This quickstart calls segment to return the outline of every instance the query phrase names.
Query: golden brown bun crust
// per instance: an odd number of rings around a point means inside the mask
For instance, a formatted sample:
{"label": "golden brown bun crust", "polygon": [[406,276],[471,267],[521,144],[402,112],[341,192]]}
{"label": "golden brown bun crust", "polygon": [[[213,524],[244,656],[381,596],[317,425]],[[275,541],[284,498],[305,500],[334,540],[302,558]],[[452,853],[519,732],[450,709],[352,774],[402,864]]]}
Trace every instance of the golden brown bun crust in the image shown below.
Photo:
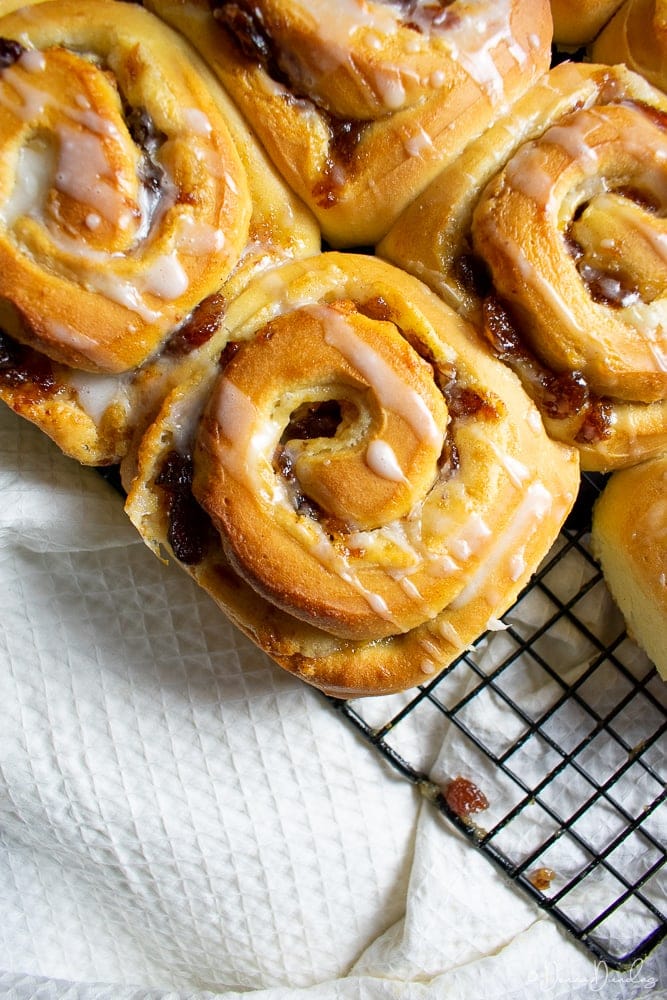
{"label": "golden brown bun crust", "polygon": [[471,329],[420,282],[374,257],[332,253],[284,266],[252,282],[226,313],[230,340],[221,373],[205,367],[191,383],[175,389],[141,444],[137,477],[128,497],[127,511],[149,546],[173,554],[195,529],[184,520],[174,535],[173,490],[163,487],[175,452],[194,455],[193,489],[210,516],[202,555],[186,567],[233,621],[278,663],[323,690],[336,695],[381,694],[414,686],[442,670],[508,608],[554,541],[579,487],[577,452],[548,440],[535,408],[514,375],[475,338]]}
{"label": "golden brown bun crust", "polygon": [[[55,174],[47,191],[38,193],[29,215],[6,208],[0,235],[0,296],[11,301],[20,318],[15,335],[60,363],[110,374],[135,368],[147,358],[190,310],[228,277],[244,245],[249,219],[247,183],[239,156],[215,100],[181,40],[147,12],[132,3],[115,20],[107,0],[93,0],[85,5],[63,0],[8,14],[1,22],[2,35],[25,44],[27,52],[2,72],[0,126],[3,142],[4,185],[10,186],[9,172],[31,174],[31,161],[26,159],[26,133],[48,134],[55,146]],[[160,211],[141,205],[150,195],[140,180],[151,145],[155,167],[160,170]],[[186,240],[203,232],[229,234],[208,254],[193,254]],[[120,96],[145,114],[144,152]],[[95,52],[104,66],[113,66],[116,84],[76,50]],[[46,159],[50,151],[33,145],[32,156]],[[225,165],[217,178],[209,168],[216,160]],[[150,231],[144,234],[148,211],[153,215]]]}
{"label": "golden brown bun crust", "polygon": [[483,328],[500,356],[515,368],[540,407],[550,434],[579,448],[584,469],[607,470],[631,464],[667,448],[667,342],[663,317],[667,302],[667,268],[660,247],[665,237],[666,142],[667,103],[665,95],[625,68],[565,63],[551,70],[499,123],[466,150],[458,163],[443,172],[408,210],[377,248],[382,256],[420,276],[450,303]]}
{"label": "golden brown bun crust", "polygon": [[365,23],[353,30],[349,5],[329,5],[327,17],[317,5],[293,2],[232,6],[250,9],[255,32],[265,40],[270,56],[263,59],[243,55],[232,31],[213,16],[210,0],[150,0],[147,6],[184,33],[203,54],[256,131],[282,175],[317,215],[325,238],[336,248],[376,244],[402,210],[446,163],[450,162],[547,68],[550,60],[551,20],[548,0],[495,0],[474,4],[459,0],[440,10],[442,24],[407,27],[387,5],[368,3]]}
{"label": "golden brown bun crust", "polygon": [[664,640],[667,629],[667,457],[663,456],[629,469],[615,473],[611,476],[594,508],[592,539],[594,553],[600,562],[607,585],[625,619],[629,634],[647,653],[654,662],[663,678],[667,680],[667,645]]}
{"label": "golden brown bun crust", "polygon": [[611,64],[623,63],[630,69],[643,75],[649,82],[663,90],[667,90],[667,2],[663,0],[626,0],[590,47],[592,61]]}
{"label": "golden brown bun crust", "polygon": [[183,38],[139,5],[93,0],[86,4],[63,1],[3,5],[0,35],[18,41],[17,59],[0,74],[0,188],[4,205],[0,227],[0,323],[8,336],[0,370],[0,398],[43,429],[68,454],[87,464],[117,463],[159,399],[190,361],[196,338],[179,351],[164,351],[168,341],[192,324],[201,304],[214,295],[233,296],[253,272],[284,258],[318,252],[321,238],[314,219],[286,188],[213,75]]}
{"label": "golden brown bun crust", "polygon": [[564,46],[582,46],[590,43],[618,9],[624,0],[551,0],[551,8],[553,20],[554,41]]}

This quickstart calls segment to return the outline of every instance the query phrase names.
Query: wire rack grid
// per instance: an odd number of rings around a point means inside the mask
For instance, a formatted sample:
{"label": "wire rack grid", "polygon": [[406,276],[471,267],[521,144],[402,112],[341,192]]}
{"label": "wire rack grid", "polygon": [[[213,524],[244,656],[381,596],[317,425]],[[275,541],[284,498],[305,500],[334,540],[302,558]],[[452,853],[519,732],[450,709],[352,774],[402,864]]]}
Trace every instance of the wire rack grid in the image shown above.
{"label": "wire rack grid", "polygon": [[[645,958],[665,936],[665,836],[666,690],[654,667],[627,636],[589,546],[591,507],[604,478],[585,474],[579,499],[554,549],[506,618],[504,630],[487,634],[437,678],[412,692],[380,699],[328,700],[391,765],[416,786],[496,865],[610,969],[626,970]],[[440,747],[435,760],[430,757],[434,743]]]}

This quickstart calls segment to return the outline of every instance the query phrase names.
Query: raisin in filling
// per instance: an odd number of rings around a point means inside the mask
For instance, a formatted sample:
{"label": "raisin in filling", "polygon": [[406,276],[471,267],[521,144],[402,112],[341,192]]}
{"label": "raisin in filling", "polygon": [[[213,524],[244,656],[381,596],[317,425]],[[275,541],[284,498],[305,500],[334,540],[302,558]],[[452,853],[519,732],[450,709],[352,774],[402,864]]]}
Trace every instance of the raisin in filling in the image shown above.
{"label": "raisin in filling", "polygon": [[191,456],[172,450],[165,457],[155,482],[166,494],[168,513],[168,541],[176,558],[185,565],[197,565],[203,560],[207,552],[211,536],[211,527],[208,518],[193,496],[192,488],[193,465]]}
{"label": "raisin in filling", "polygon": [[534,354],[527,350],[521,339],[518,327],[509,308],[494,296],[488,296],[483,303],[483,331],[495,354],[512,368],[524,383],[528,382],[532,394],[541,409],[552,419],[569,419],[578,416],[583,417],[575,438],[575,442],[591,444],[608,438],[611,434],[612,418],[612,400],[593,393],[583,374],[577,371],[554,373],[542,366]]}
{"label": "raisin in filling", "polygon": [[157,128],[152,117],[146,109],[133,107],[126,109],[125,118],[128,130],[134,142],[141,150],[143,155],[139,168],[139,178],[148,192],[155,196],[160,194],[164,185],[164,171],[157,161],[157,155],[162,145],[166,139],[166,135]]}
{"label": "raisin in filling", "polygon": [[356,121],[337,118],[323,109],[319,109],[329,130],[329,141],[327,157],[324,166],[322,179],[313,186],[313,194],[319,206],[325,208],[334,206],[339,200],[351,167],[353,166],[357,148],[362,139],[366,125],[364,121]]}
{"label": "raisin in filling", "polygon": [[0,38],[0,70],[7,68],[16,63],[26,50],[20,43],[12,39],[4,38]]}
{"label": "raisin in filling", "polygon": [[[276,82],[288,90],[296,101],[306,101],[309,105],[314,103],[309,95],[301,92],[288,71],[282,64],[274,42],[264,22],[261,9],[257,5],[244,1],[231,3],[220,0],[210,0],[214,19],[226,29],[241,54],[245,59],[258,65]],[[345,182],[343,176],[353,163],[357,147],[363,134],[365,122],[339,118],[320,106],[319,108],[329,132],[328,152],[322,172],[322,179],[314,186],[313,195],[323,209],[335,205]]]}
{"label": "raisin in filling", "polygon": [[[329,400],[324,402],[305,404],[297,409],[292,415],[288,425],[283,433],[274,458],[274,467],[283,478],[288,488],[294,508],[297,513],[327,524],[334,519],[327,518],[317,504],[305,495],[299,488],[293,467],[293,463],[286,445],[291,440],[309,440],[319,438],[333,438],[341,422],[342,416],[340,404],[335,400]],[[334,525],[330,524],[330,530],[334,530]],[[338,525],[335,530],[341,530]]]}
{"label": "raisin in filling", "polygon": [[259,64],[276,82],[289,83],[281,71],[275,54],[273,41],[264,23],[262,12],[258,6],[247,2],[224,2],[224,0],[212,0],[211,7],[215,19],[228,30],[244,57]]}
{"label": "raisin in filling", "polygon": [[610,308],[622,308],[632,304],[640,298],[640,292],[637,286],[618,273],[592,264],[586,260],[585,249],[576,241],[569,228],[564,235],[564,239],[568,254],[572,259],[592,301]]}
{"label": "raisin in filling", "polygon": [[51,361],[43,355],[15,341],[0,329],[0,383],[13,388],[30,387],[36,396],[54,392],[59,386]]}
{"label": "raisin in filling", "polygon": [[225,310],[225,301],[223,296],[217,292],[206,298],[197,306],[186,320],[172,336],[165,347],[165,353],[177,357],[182,357],[201,347],[210,340],[219,329]]}
{"label": "raisin in filling", "polygon": [[459,255],[453,262],[453,270],[454,276],[460,283],[466,291],[479,297],[483,298],[491,292],[492,286],[491,276],[487,265],[483,259],[471,252],[466,252]]}

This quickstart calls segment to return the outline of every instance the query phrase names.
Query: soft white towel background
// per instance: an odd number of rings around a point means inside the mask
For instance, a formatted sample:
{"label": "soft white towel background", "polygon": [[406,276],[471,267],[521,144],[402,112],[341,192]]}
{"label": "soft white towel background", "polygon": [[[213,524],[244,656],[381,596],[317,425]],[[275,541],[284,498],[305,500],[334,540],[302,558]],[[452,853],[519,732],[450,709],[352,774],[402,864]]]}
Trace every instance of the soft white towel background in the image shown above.
{"label": "soft white towel background", "polygon": [[[584,997],[649,998],[667,995],[667,976],[660,954],[624,976],[606,970],[571,940],[460,837],[418,792],[386,767],[319,695],[273,666],[234,630],[176,566],[163,566],[142,544],[123,515],[121,499],[96,473],[65,459],[47,439],[3,407],[0,411],[0,899],[0,995],[21,1000],[30,997],[123,1000],[254,996],[258,1000],[385,1000],[523,1000]],[[447,746],[421,747],[436,762]]]}

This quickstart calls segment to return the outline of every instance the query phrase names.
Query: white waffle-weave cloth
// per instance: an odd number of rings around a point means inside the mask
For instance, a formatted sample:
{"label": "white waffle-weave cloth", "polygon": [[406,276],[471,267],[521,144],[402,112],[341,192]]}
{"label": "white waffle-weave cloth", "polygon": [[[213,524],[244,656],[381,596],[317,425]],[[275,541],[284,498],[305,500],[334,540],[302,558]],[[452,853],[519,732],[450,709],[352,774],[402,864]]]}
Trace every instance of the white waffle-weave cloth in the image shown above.
{"label": "white waffle-weave cloth", "polygon": [[492,867],[413,788],[374,753],[319,694],[278,669],[249,644],[176,566],[164,566],[146,549],[127,520],[118,494],[97,474],[65,458],[41,433],[3,407],[0,411],[0,899],[0,995],[18,1000],[30,997],[87,1000],[197,1000],[254,996],[259,1000],[346,1000],[350,998],[525,1000],[601,995],[628,998],[661,995],[654,962],[628,975],[610,974]]}

